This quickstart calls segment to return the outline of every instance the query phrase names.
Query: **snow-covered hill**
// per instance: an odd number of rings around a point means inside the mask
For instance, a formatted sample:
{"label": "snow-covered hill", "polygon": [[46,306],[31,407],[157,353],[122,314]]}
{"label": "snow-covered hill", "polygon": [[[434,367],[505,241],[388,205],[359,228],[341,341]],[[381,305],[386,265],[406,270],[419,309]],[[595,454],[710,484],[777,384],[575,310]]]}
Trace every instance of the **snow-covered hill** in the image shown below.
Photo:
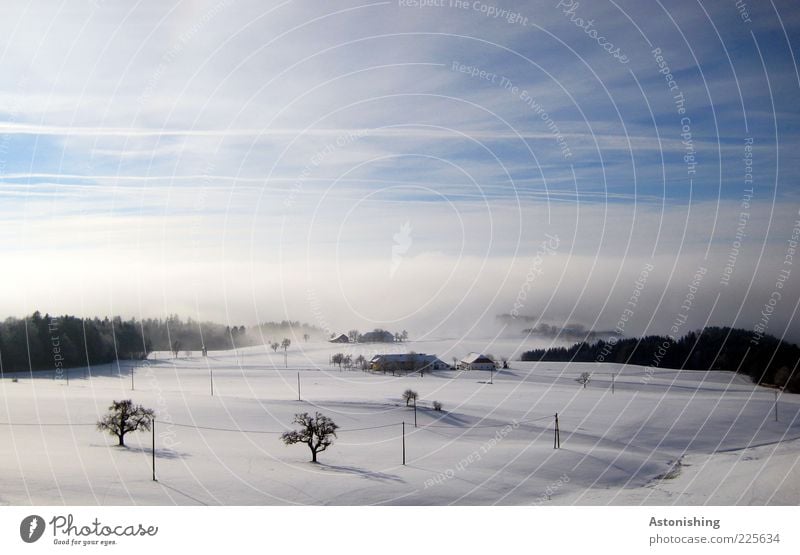
{"label": "snow-covered hill", "polygon": [[[795,504],[799,502],[800,400],[793,394],[780,397],[778,422],[774,414],[774,393],[730,372],[692,372],[609,365],[511,362],[511,369],[495,373],[491,384],[487,373],[443,371],[432,375],[397,377],[329,366],[329,355],[341,351],[369,356],[384,350],[380,345],[343,346],[324,343],[299,343],[285,354],[260,347],[173,360],[164,353],[154,354],[147,363],[130,363],[70,372],[69,384],[45,373],[8,375],[0,382],[0,504],[384,504]],[[113,399],[130,398],[156,410],[157,483],[151,480],[150,433],[135,433],[125,438],[129,448],[119,448],[93,425]],[[306,446],[286,446],[278,439],[296,412],[317,410],[333,418],[341,428],[336,443],[313,465]],[[498,356],[512,355],[515,344],[443,341],[403,344],[402,349],[439,355],[445,361],[470,351],[488,351]],[[416,429],[413,410],[400,397],[407,387],[420,392]],[[554,414],[559,413],[561,449],[553,449]],[[574,380],[584,371],[593,375],[585,389]],[[402,421],[405,425],[406,465],[402,466]],[[432,410],[434,399],[445,405],[443,413]],[[299,373],[302,401],[296,400]]]}

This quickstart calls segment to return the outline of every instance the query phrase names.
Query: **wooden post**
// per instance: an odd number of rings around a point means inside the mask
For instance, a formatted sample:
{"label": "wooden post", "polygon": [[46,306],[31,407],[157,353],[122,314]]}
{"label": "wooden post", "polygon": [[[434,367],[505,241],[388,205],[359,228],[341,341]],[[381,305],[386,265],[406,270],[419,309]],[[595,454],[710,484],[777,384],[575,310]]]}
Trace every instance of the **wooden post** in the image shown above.
{"label": "wooden post", "polygon": [[214,395],[214,390],[213,373],[213,369],[211,368],[209,368],[210,376],[210,391],[212,398]]}
{"label": "wooden post", "polygon": [[612,373],[612,395],[614,394],[615,388],[615,373]]}
{"label": "wooden post", "polygon": [[135,384],[134,379],[135,369],[135,365],[132,365],[131,368],[131,390],[134,391],[135,391]]}
{"label": "wooden post", "polygon": [[300,374],[298,371],[297,376],[297,385],[298,397],[298,401],[301,401],[301,397],[300,388],[301,387],[300,382]]}
{"label": "wooden post", "polygon": [[405,434],[405,423],[403,420],[402,427],[402,464],[406,466],[406,455]]}
{"label": "wooden post", "polygon": [[152,424],[152,480],[157,482],[156,475],[156,467],[155,446],[156,424],[156,420],[154,417]]}
{"label": "wooden post", "polygon": [[554,438],[554,449],[560,449],[560,435],[559,424],[558,413],[555,414]]}
{"label": "wooden post", "polygon": [[557,443],[559,450],[560,448],[560,428],[559,423],[558,416],[556,413],[556,431]]}
{"label": "wooden post", "polygon": [[417,425],[417,401],[415,397],[414,402],[414,426],[416,429]]}
{"label": "wooden post", "polygon": [[775,393],[775,398],[774,413],[775,421],[778,422],[778,400],[779,392],[776,388]]}
{"label": "wooden post", "polygon": [[[554,424],[554,449],[557,449],[557,436],[556,438],[557,432],[557,426],[558,425]],[[557,423],[557,414],[556,412],[555,420]]]}

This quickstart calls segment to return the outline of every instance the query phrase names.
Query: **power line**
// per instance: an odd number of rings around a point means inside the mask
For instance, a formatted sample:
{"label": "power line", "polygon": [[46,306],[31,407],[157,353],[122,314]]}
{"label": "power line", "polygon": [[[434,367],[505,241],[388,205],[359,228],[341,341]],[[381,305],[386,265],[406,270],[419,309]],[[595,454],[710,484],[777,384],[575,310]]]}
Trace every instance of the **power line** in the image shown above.
{"label": "power line", "polygon": [[97,425],[96,421],[95,423],[18,423],[0,422],[0,425],[9,426],[43,426],[41,427],[50,426],[95,426]]}
{"label": "power line", "polygon": [[180,427],[213,431],[246,433],[263,434],[280,434],[287,430],[281,431],[259,430],[231,429],[233,428],[221,428],[206,426],[193,425],[164,421],[163,424],[167,426],[172,425]]}
{"label": "power line", "polygon": [[[161,421],[165,425],[171,425],[185,428],[212,431],[257,434],[281,434],[289,430],[282,430],[278,431],[270,430],[252,430],[237,428],[225,428],[181,423],[177,422]],[[478,425],[465,427],[461,427],[453,425],[438,425],[432,424],[421,426],[419,428],[443,428],[456,429],[468,431],[473,429],[488,428],[495,428],[530,423],[552,418],[553,417],[549,415],[540,418],[501,423],[497,424]],[[91,423],[22,423],[0,422],[0,426],[28,426],[33,427],[84,426],[96,426],[97,422]],[[402,425],[401,421],[396,423],[366,427],[348,429],[344,428],[337,429],[337,432],[352,432],[388,428]]]}

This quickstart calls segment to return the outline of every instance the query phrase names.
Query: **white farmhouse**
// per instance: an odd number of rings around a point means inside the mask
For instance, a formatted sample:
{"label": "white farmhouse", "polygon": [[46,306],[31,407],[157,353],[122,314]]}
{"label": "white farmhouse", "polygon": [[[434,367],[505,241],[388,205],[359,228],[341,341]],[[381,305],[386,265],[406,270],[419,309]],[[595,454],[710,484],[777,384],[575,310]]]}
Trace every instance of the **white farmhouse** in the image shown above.
{"label": "white farmhouse", "polygon": [[459,361],[458,365],[458,369],[463,370],[494,370],[496,366],[495,362],[491,359],[484,355],[479,353],[470,353]]}

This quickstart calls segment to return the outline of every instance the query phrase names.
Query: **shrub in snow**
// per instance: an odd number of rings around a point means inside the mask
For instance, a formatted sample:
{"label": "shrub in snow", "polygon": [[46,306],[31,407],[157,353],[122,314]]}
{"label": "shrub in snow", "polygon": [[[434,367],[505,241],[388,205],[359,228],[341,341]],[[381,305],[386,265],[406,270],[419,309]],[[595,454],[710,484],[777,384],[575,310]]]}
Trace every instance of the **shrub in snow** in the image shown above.
{"label": "shrub in snow", "polygon": [[285,432],[281,435],[281,439],[285,444],[290,445],[298,443],[303,443],[307,444],[312,453],[312,462],[317,462],[317,453],[321,452],[327,449],[333,442],[332,438],[337,437],[335,432],[338,427],[331,419],[317,411],[313,417],[306,413],[296,413],[293,423],[300,425],[300,429]]}
{"label": "shrub in snow", "polygon": [[433,407],[435,411],[441,411],[442,409],[442,403],[441,403],[438,401],[433,401]]}

